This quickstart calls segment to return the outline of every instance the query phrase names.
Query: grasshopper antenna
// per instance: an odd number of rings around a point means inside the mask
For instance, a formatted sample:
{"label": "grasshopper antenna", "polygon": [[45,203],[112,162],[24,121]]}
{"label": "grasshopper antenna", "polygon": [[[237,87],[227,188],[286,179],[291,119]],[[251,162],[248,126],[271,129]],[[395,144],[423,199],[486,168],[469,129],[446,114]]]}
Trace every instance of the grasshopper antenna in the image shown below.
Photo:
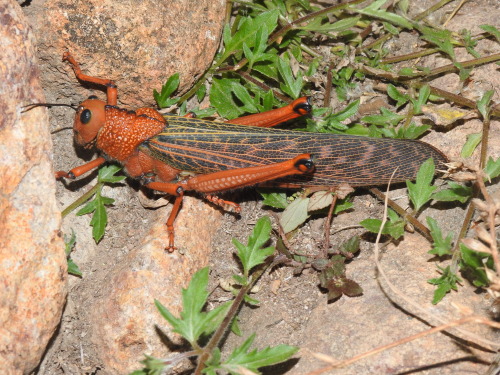
{"label": "grasshopper antenna", "polygon": [[[78,110],[78,106],[77,105],[58,103],[35,103],[24,106],[21,112],[22,113],[29,111],[37,107],[45,107],[62,106],[69,107],[76,111]],[[53,134],[58,132],[62,130],[71,129],[73,129],[73,125],[69,127],[65,127],[56,129],[51,132]]]}
{"label": "grasshopper antenna", "polygon": [[76,111],[77,111],[78,106],[76,105],[71,104],[55,103],[33,103],[23,107],[22,113],[29,111],[34,108],[43,106],[46,107],[60,106],[64,106],[69,107]]}

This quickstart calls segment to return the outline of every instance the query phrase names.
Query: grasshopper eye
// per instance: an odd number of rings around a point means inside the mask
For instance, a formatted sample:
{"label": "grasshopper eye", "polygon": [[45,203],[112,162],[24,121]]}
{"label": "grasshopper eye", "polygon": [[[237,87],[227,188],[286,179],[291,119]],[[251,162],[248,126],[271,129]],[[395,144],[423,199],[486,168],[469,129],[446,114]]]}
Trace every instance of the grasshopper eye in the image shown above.
{"label": "grasshopper eye", "polygon": [[86,124],[90,122],[91,118],[91,111],[88,109],[84,109],[86,110],[83,110],[80,116],[80,121],[82,124]]}

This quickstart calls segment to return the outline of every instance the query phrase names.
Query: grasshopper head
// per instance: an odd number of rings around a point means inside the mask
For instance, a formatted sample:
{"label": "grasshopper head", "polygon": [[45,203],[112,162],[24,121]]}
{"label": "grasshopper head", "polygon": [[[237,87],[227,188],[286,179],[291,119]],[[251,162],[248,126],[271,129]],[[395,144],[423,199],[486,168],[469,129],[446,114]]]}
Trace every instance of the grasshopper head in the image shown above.
{"label": "grasshopper head", "polygon": [[91,146],[95,140],[101,127],[105,124],[105,102],[97,99],[94,95],[85,100],[78,107],[74,122],[74,134],[76,142],[80,145],[85,146]]}

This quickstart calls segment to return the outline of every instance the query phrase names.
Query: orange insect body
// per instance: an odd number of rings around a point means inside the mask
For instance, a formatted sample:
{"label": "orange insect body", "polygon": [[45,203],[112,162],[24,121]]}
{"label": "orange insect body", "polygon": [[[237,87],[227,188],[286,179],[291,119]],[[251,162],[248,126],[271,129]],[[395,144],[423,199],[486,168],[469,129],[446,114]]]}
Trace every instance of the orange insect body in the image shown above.
{"label": "orange insect body", "polygon": [[[382,139],[323,133],[314,134],[302,132],[274,129],[264,129],[311,112],[311,107],[307,98],[300,98],[282,108],[233,120],[228,124],[189,119],[173,116],[167,120],[156,110],[149,108],[141,108],[135,111],[128,111],[117,107],[117,89],[112,81],[84,75],[71,55],[67,53],[63,57],[70,62],[78,79],[107,87],[107,103],[93,98],[86,100],[78,107],[74,125],[75,138],[78,144],[88,147],[95,145],[104,155],[67,173],[62,171],[56,172],[56,178],[74,178],[102,164],[109,159],[120,162],[131,177],[141,179],[145,187],[170,194],[176,197],[172,211],[166,223],[169,235],[168,251],[174,251],[174,220],[180,208],[185,190],[199,192],[212,202],[239,212],[239,205],[211,195],[219,192],[273,181],[283,187],[329,187],[345,183],[355,186],[379,185],[389,182],[391,178],[396,182],[414,179],[421,164],[431,156],[438,167],[447,161],[446,156],[430,145],[415,140]],[[318,160],[313,161],[313,153]]]}
{"label": "orange insect body", "polygon": [[[311,154],[303,153],[285,161],[265,165],[227,170],[187,177],[180,179],[182,170],[173,167],[142,151],[141,147],[150,139],[166,128],[168,124],[160,113],[150,108],[141,108],[135,111],[128,111],[117,107],[117,89],[112,81],[82,74],[79,65],[69,53],[64,53],[63,60],[69,61],[78,79],[88,82],[107,86],[107,103],[93,98],[86,100],[78,107],[74,125],[75,138],[78,144],[89,147],[95,144],[105,155],[94,160],[67,173],[62,171],[56,172],[56,178],[74,178],[102,164],[108,159],[119,161],[131,177],[144,178],[146,187],[176,196],[173,209],[167,221],[167,227],[169,234],[169,251],[174,251],[174,235],[173,224],[179,210],[185,191],[197,191],[201,193],[212,193],[251,185],[291,175],[310,173],[315,169]],[[271,112],[272,114],[252,116],[252,122],[269,126],[269,119],[275,120],[270,126],[305,114],[310,111],[310,106],[306,98],[301,98],[288,106]],[[209,195],[208,199],[223,206],[232,206],[237,212],[240,206]]]}

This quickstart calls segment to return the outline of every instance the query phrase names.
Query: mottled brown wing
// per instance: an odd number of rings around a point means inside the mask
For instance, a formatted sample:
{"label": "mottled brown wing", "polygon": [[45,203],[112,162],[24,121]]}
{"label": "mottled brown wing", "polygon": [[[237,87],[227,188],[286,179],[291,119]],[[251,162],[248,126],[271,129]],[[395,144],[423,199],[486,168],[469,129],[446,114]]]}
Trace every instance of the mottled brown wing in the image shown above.
{"label": "mottled brown wing", "polygon": [[392,182],[400,182],[414,179],[421,164],[432,156],[437,167],[448,161],[440,151],[425,143],[412,140],[384,139],[322,133],[313,133],[253,127],[177,117],[168,118],[168,126],[160,133],[141,145],[140,149],[153,157],[181,170],[201,174],[224,170],[263,165],[280,162],[291,159],[300,154],[309,153],[314,155],[316,168],[313,174],[287,178],[286,181],[292,181],[302,186],[330,186],[345,182],[353,186],[379,185],[388,183],[392,173],[396,170]]}

